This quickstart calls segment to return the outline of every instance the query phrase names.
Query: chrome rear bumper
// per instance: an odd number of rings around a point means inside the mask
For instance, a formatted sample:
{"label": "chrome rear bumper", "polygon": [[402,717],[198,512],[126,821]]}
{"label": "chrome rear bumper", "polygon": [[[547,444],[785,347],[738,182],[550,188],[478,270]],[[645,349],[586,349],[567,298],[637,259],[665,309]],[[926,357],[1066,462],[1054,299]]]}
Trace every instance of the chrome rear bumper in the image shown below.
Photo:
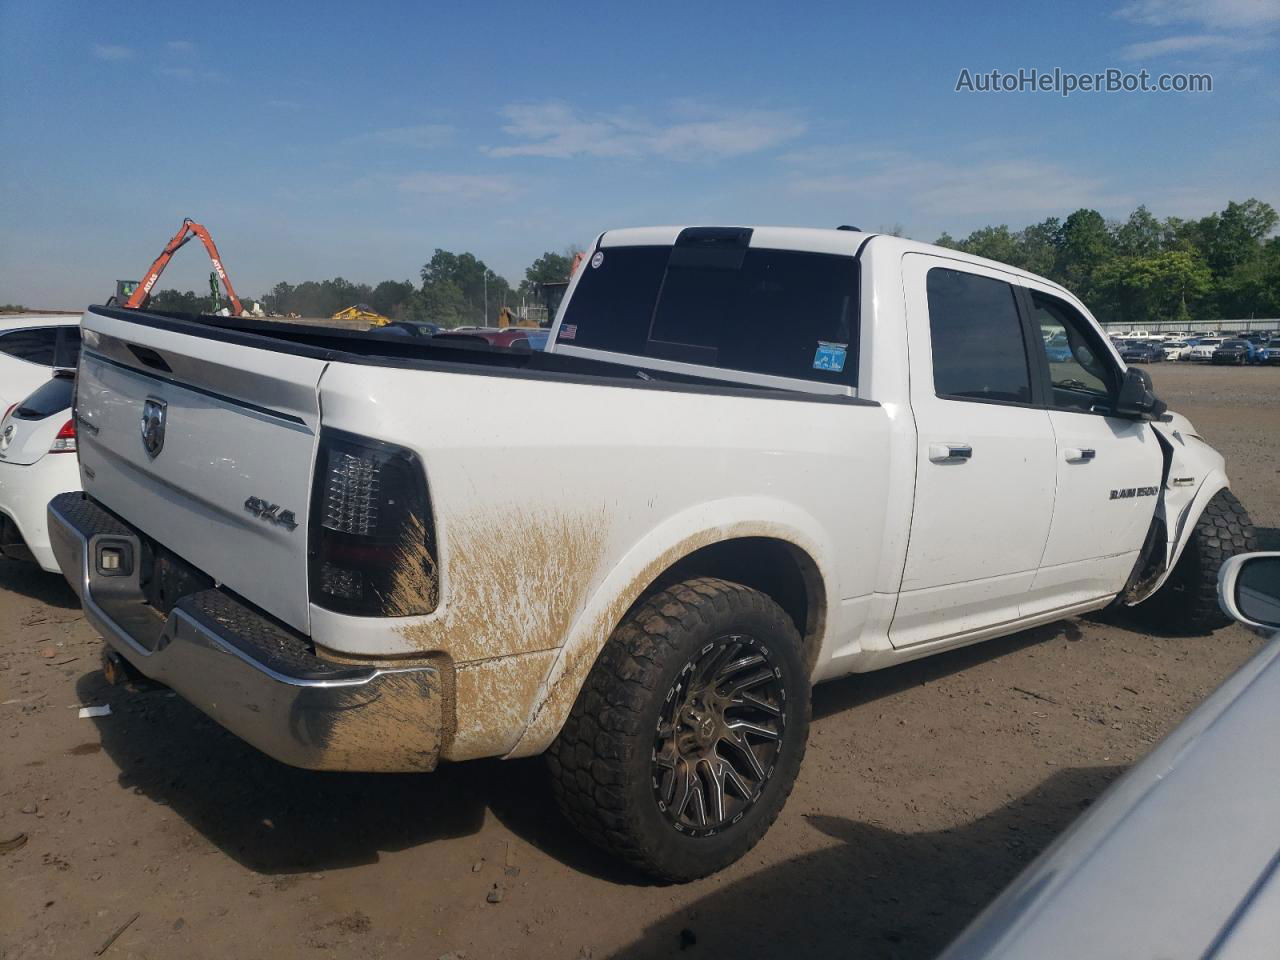
{"label": "chrome rear bumper", "polygon": [[[425,771],[435,769],[444,733],[445,672],[431,665],[392,666],[336,664],[316,657],[306,640],[217,588],[200,589],[181,597],[166,618],[147,602],[139,579],[144,558],[143,537],[82,493],[54,497],[48,508],[50,540],[60,568],[81,599],[86,618],[114,649],[145,675],[167,685],[236,735],[279,761],[303,768],[360,771]],[[124,569],[109,573],[100,568],[102,549],[125,551],[132,561]]]}

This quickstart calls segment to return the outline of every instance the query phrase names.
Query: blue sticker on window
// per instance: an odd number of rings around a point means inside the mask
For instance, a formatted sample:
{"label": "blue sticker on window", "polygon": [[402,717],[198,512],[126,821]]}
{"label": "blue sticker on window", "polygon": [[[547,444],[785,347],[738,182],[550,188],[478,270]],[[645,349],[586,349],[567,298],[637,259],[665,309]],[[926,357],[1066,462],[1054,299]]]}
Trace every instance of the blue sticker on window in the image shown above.
{"label": "blue sticker on window", "polygon": [[813,364],[813,369],[837,372],[842,372],[846,363],[847,353],[847,344],[843,344],[819,341]]}

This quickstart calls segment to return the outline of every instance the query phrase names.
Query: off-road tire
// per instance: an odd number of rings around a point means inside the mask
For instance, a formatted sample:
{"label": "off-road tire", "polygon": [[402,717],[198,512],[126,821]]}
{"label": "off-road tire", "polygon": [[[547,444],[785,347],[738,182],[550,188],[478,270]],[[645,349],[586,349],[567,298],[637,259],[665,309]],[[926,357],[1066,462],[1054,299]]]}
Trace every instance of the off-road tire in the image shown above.
{"label": "off-road tire", "polygon": [[[742,857],[762,838],[777,817],[791,791],[805,751],[810,717],[810,684],[795,624],[771,597],[739,584],[715,578],[696,578],[670,586],[645,600],[619,624],[591,671],[565,725],[546,755],[554,793],[565,816],[593,843],[660,881],[684,882],[714,873]],[[709,837],[681,833],[660,805],[654,771],[657,731],[678,679],[689,676],[689,666],[719,638],[747,635],[766,645],[784,699],[781,736],[770,774],[741,819]]]}
{"label": "off-road tire", "polygon": [[1228,488],[1217,492],[1205,507],[1171,576],[1155,594],[1136,608],[1137,614],[1155,625],[1176,633],[1201,635],[1229,624],[1231,620],[1220,608],[1217,595],[1218,573],[1223,563],[1232,556],[1257,549],[1256,533],[1246,509]]}

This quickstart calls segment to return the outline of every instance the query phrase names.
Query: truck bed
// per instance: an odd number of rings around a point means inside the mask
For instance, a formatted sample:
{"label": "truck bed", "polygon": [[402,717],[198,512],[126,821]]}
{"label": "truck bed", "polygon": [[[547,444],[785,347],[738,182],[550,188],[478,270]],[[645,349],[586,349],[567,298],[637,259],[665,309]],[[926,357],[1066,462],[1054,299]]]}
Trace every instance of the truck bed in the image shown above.
{"label": "truck bed", "polygon": [[802,390],[774,389],[612,362],[539,351],[516,351],[458,339],[435,341],[430,338],[408,338],[366,330],[351,330],[303,323],[91,306],[89,312],[147,327],[320,360],[422,370],[446,370],[492,376],[511,376],[662,390],[740,394],[814,402],[834,402],[876,406],[874,402],[846,396],[826,396]]}

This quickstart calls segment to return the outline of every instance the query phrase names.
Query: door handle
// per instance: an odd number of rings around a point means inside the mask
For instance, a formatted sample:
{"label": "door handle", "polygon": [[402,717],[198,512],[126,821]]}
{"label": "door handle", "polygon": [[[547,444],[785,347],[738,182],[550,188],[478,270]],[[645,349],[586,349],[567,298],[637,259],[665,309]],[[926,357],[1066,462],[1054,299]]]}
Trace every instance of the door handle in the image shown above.
{"label": "door handle", "polygon": [[1096,450],[1089,448],[1068,448],[1064,450],[1064,459],[1070,463],[1086,463],[1096,459]]}
{"label": "door handle", "polygon": [[949,444],[935,443],[929,445],[929,459],[936,463],[948,463],[966,461],[972,458],[973,451],[971,446],[967,444]]}

